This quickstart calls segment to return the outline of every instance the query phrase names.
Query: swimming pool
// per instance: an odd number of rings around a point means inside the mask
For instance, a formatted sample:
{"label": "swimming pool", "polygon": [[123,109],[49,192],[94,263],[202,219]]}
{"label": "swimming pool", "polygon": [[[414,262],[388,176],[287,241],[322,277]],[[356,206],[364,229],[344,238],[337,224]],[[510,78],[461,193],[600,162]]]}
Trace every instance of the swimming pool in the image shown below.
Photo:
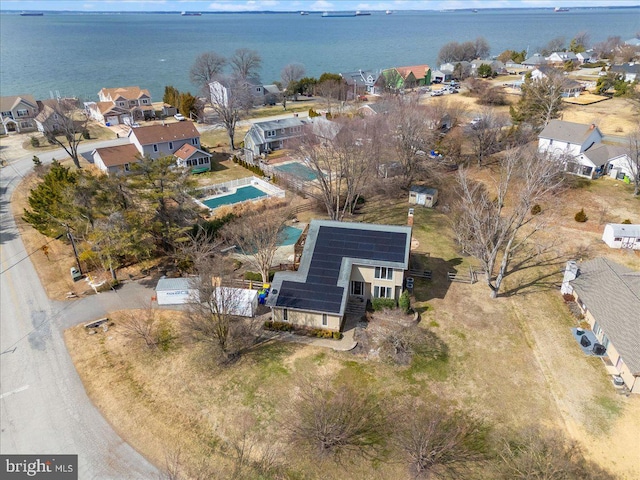
{"label": "swimming pool", "polygon": [[285,164],[278,166],[274,167],[274,171],[275,170],[286,173],[301,179],[305,181],[311,181],[317,179],[317,174],[310,168],[303,164],[296,162]]}
{"label": "swimming pool", "polygon": [[225,195],[212,198],[201,202],[209,208],[214,209],[224,205],[230,205],[242,202],[248,200],[250,200],[268,196],[267,193],[251,185],[245,185],[247,186],[238,187],[235,192]]}
{"label": "swimming pool", "polygon": [[297,241],[302,233],[302,230],[294,227],[286,226],[279,232],[278,239],[279,239],[278,246],[283,246],[294,245]]}

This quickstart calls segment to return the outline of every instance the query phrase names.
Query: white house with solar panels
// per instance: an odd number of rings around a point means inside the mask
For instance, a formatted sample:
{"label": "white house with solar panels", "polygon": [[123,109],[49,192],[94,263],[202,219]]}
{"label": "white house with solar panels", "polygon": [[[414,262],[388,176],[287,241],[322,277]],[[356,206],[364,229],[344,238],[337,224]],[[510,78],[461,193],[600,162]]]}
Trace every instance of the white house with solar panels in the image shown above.
{"label": "white house with solar panels", "polygon": [[294,272],[276,272],[266,304],[271,307],[273,320],[308,327],[339,331],[347,314],[363,314],[367,301],[377,297],[399,299],[404,281],[404,272],[408,269],[412,227],[314,220],[310,224],[298,271]]}

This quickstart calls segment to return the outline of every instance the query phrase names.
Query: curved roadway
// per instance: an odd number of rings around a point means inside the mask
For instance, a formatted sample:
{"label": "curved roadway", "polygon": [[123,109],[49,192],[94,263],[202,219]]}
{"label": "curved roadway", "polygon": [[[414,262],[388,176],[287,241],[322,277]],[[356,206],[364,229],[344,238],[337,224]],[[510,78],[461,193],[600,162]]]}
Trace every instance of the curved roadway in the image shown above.
{"label": "curved roadway", "polygon": [[[117,292],[110,292],[70,302],[55,302],[48,299],[20,238],[10,210],[11,194],[23,175],[32,168],[31,154],[11,161],[0,170],[0,424],[0,453],[8,454],[78,454],[78,479],[158,479],[158,470],[122,439],[107,422],[88,398],[64,344],[62,332],[67,327],[102,316],[112,309],[136,307],[148,302],[151,292],[137,284],[129,284]],[[85,152],[97,147],[126,143],[126,138],[83,146]],[[44,163],[49,163],[54,156],[63,157],[62,151],[53,151],[39,156]]]}

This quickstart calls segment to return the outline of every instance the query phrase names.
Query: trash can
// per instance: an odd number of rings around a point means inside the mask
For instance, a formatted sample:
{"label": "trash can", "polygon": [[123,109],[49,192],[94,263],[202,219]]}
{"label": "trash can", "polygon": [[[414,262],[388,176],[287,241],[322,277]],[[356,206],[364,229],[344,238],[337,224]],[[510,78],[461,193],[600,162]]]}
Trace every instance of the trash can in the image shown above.
{"label": "trash can", "polygon": [[82,275],[78,269],[74,267],[71,267],[70,269],[70,273],[71,277],[74,282],[82,278]]}

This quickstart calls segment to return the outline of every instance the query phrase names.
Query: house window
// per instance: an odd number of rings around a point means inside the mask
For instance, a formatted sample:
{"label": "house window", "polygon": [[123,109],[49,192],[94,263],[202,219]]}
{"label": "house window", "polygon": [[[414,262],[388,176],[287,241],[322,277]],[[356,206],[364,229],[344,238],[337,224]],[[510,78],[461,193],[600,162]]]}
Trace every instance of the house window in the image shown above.
{"label": "house window", "polygon": [[192,138],[191,141],[192,145],[197,146],[198,144],[198,138]]}
{"label": "house window", "polygon": [[17,110],[17,116],[19,117],[23,117],[28,116],[28,110],[24,109],[21,109]]}
{"label": "house window", "polygon": [[118,104],[119,106],[123,107],[125,106],[125,102],[118,102]]}
{"label": "house window", "polygon": [[143,99],[142,102],[144,104],[148,104],[148,100],[147,99]]}
{"label": "house window", "polygon": [[286,309],[283,309],[283,320],[284,322],[288,322],[289,321],[288,314],[288,309],[284,308]]}
{"label": "house window", "polygon": [[200,158],[199,160],[199,164],[202,165],[205,163],[204,158]]}
{"label": "house window", "polygon": [[2,112],[1,115],[3,117],[8,117],[13,118],[12,116],[12,112],[10,111],[4,111],[6,112]]}
{"label": "house window", "polygon": [[374,297],[377,298],[393,298],[392,288],[390,287],[374,286]]}
{"label": "house window", "polygon": [[622,238],[620,237],[616,237],[615,236],[614,241],[619,242],[617,241],[622,241]]}
{"label": "house window", "polygon": [[158,152],[158,148],[157,144],[153,144],[153,150],[154,152]]}
{"label": "house window", "polygon": [[392,268],[382,267],[375,267],[375,278],[378,279],[383,279],[392,280],[393,276],[393,270]]}
{"label": "house window", "polygon": [[356,281],[352,281],[351,284],[351,295],[360,296],[364,295],[364,283],[362,282]]}
{"label": "house window", "polygon": [[31,124],[27,121],[21,121],[20,123],[20,127],[22,128],[26,128],[31,127]]}
{"label": "house window", "polygon": [[173,150],[173,142],[169,142],[169,149],[172,150]]}
{"label": "house window", "polygon": [[124,170],[125,172],[129,172],[130,170],[130,165],[129,163],[125,163],[124,166]]}
{"label": "house window", "polygon": [[552,145],[554,140],[552,139],[550,139],[549,144],[550,145]]}
{"label": "house window", "polygon": [[269,130],[271,131],[267,131],[266,134],[267,137],[275,137],[276,135],[276,131],[274,130]]}
{"label": "house window", "polygon": [[322,326],[327,326],[328,324],[328,318],[327,314],[323,314],[322,317]]}

